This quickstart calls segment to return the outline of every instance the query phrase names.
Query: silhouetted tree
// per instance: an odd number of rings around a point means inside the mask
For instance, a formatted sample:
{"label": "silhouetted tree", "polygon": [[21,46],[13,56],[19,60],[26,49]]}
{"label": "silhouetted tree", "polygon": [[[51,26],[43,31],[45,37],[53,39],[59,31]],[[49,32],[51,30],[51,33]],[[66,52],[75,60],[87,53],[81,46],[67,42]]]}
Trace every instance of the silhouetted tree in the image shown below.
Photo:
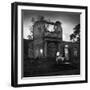
{"label": "silhouetted tree", "polygon": [[74,30],[72,34],[70,36],[70,40],[73,40],[73,42],[80,42],[80,24],[76,25],[73,29]]}
{"label": "silhouetted tree", "polygon": [[44,18],[46,17],[39,15],[37,18],[38,21],[42,21],[46,19]]}
{"label": "silhouetted tree", "polygon": [[75,34],[71,34],[70,36],[70,40],[76,41],[75,40],[76,37]]}
{"label": "silhouetted tree", "polygon": [[26,37],[30,40],[33,38],[31,37],[33,36],[29,35]]}

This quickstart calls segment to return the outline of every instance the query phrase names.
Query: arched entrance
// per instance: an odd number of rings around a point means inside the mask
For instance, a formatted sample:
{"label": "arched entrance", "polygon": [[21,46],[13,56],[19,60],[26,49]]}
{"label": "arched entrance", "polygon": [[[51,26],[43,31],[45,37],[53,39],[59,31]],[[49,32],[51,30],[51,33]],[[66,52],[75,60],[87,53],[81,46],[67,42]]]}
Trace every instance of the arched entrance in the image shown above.
{"label": "arched entrance", "polygon": [[56,57],[57,47],[57,43],[51,42],[49,42],[47,46],[47,56],[50,57]]}

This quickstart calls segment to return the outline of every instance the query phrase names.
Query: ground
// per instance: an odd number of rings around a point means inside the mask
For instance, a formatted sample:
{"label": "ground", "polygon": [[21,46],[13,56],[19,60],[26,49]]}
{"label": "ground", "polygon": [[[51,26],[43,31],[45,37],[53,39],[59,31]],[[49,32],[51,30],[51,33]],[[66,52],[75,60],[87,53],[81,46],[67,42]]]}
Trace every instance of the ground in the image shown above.
{"label": "ground", "polygon": [[41,59],[43,58],[39,59],[26,58],[24,61],[24,66],[23,70],[24,70],[23,74],[25,74],[22,76],[26,77],[39,76],[44,76],[59,75],[76,75],[80,74],[80,64],[79,63],[75,63],[71,62],[67,63],[66,62],[62,63],[60,61],[57,65],[55,58],[45,58]]}

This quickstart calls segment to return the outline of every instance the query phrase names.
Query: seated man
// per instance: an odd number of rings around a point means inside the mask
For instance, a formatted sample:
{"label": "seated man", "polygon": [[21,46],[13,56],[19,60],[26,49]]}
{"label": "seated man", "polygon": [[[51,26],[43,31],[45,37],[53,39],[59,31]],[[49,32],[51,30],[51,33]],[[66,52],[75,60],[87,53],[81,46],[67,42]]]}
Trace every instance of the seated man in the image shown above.
{"label": "seated man", "polygon": [[64,56],[63,58],[62,56],[58,51],[57,54],[56,61],[58,65],[61,61],[61,64],[64,60]]}

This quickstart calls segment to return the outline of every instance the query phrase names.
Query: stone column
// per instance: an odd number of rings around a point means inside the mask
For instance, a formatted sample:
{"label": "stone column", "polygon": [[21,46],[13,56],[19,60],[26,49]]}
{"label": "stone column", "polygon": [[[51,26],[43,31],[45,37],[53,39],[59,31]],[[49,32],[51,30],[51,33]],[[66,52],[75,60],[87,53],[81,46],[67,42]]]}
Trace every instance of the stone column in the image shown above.
{"label": "stone column", "polygon": [[60,49],[60,43],[58,43],[58,50],[61,54]]}
{"label": "stone column", "polygon": [[44,54],[46,58],[47,56],[47,41],[45,41],[44,48]]}

